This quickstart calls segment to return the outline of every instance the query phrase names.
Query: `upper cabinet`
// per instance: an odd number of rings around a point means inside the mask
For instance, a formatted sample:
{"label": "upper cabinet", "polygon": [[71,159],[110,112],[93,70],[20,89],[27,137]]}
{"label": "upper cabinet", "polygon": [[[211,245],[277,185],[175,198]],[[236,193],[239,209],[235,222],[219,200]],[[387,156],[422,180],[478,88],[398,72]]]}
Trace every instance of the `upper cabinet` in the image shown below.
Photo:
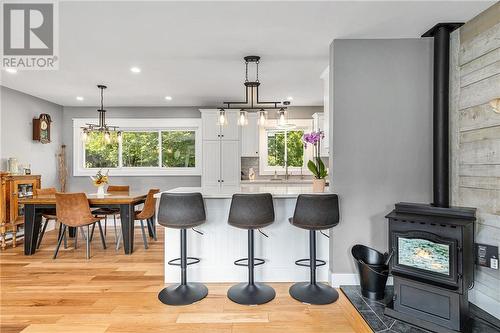
{"label": "upper cabinet", "polygon": [[320,156],[324,157],[328,157],[329,155],[328,147],[326,147],[328,140],[325,129],[325,114],[323,113],[314,113],[313,116],[313,130],[316,131],[323,131],[325,135],[324,139],[322,141],[321,139],[320,152]]}
{"label": "upper cabinet", "polygon": [[225,115],[227,118],[227,124],[221,126],[218,121],[219,119],[219,110],[215,109],[211,109],[209,110],[201,110],[202,114],[202,124],[203,140],[220,140],[218,139],[227,140],[239,140],[239,128],[237,124],[238,118],[238,110],[226,110]]}
{"label": "upper cabinet", "polygon": [[323,72],[320,77],[323,81],[323,85],[324,107],[322,127],[323,133],[324,131],[325,138],[322,143],[326,153],[325,157],[328,156],[329,147],[330,139],[330,130],[329,126],[330,120],[330,103],[329,96],[330,86],[329,88],[330,82],[330,70],[329,65]]}
{"label": "upper cabinet", "polygon": [[241,127],[241,157],[259,157],[259,136],[258,113],[247,113],[248,124]]}

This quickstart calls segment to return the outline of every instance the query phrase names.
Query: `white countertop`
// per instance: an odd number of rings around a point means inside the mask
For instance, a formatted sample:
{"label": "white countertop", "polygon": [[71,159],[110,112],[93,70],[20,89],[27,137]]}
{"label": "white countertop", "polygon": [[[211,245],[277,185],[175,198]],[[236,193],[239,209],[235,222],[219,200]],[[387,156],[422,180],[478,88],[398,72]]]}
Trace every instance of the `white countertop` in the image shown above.
{"label": "white countertop", "polygon": [[[241,184],[238,190],[226,192],[218,192],[208,191],[201,187],[179,187],[163,192],[172,193],[190,193],[197,192],[202,193],[203,197],[209,199],[226,199],[231,198],[234,193],[271,193],[274,198],[282,199],[287,198],[295,198],[300,194],[308,194],[312,193],[312,184],[276,184],[272,187],[266,184],[258,184]],[[161,197],[161,193],[155,195],[156,199]],[[328,193],[328,186],[325,190],[325,193]]]}
{"label": "white countertop", "polygon": [[310,179],[291,179],[287,180],[281,179],[277,180],[267,179],[243,180],[241,180],[241,184],[243,185],[252,184],[263,184],[272,185],[274,184],[295,185],[312,184],[313,182],[312,178]]}

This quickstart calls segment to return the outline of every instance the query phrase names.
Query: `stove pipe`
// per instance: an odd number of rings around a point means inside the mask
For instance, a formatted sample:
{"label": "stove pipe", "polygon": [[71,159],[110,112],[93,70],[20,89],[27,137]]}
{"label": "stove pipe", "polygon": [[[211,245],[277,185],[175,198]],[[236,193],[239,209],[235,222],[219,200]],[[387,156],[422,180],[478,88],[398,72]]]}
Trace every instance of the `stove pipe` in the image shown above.
{"label": "stove pipe", "polygon": [[434,67],[433,90],[433,205],[439,207],[449,207],[449,103],[449,72],[450,40],[450,33],[464,24],[462,23],[439,23],[421,36],[424,37],[434,37]]}

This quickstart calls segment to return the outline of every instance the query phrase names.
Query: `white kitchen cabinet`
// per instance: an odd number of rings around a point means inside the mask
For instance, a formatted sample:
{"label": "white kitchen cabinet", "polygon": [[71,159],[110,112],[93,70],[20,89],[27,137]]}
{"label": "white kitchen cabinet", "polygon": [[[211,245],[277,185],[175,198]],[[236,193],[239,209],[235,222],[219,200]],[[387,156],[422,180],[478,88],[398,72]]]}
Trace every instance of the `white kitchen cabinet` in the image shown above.
{"label": "white kitchen cabinet", "polygon": [[227,110],[225,114],[227,118],[227,125],[219,125],[219,110],[215,109],[211,109],[209,110],[200,110],[202,113],[202,124],[203,140],[216,140],[220,139],[227,140],[239,140],[239,127],[237,124],[239,114],[237,110]]}
{"label": "white kitchen cabinet", "polygon": [[259,117],[257,113],[248,113],[248,125],[241,127],[241,157],[259,157],[259,130],[258,119]]}
{"label": "white kitchen cabinet", "polygon": [[330,134],[330,127],[329,125],[331,113],[330,112],[330,101],[329,97],[330,87],[330,70],[329,65],[323,72],[320,77],[323,81],[323,89],[324,103],[323,122],[323,126],[322,130],[324,131],[325,138],[323,141],[323,146],[325,150],[327,157],[329,152]]}
{"label": "white kitchen cabinet", "polygon": [[325,134],[325,136],[323,140],[321,140],[320,151],[320,156],[324,157],[328,157],[329,156],[329,152],[328,147],[325,147],[326,143],[328,142],[328,138],[327,138],[324,127],[325,125],[324,113],[314,113],[313,116],[313,130],[317,132],[318,131],[323,131]]}
{"label": "white kitchen cabinet", "polygon": [[241,177],[239,128],[237,124],[238,114],[237,110],[226,111],[226,116],[228,121],[228,125],[220,126],[217,121],[219,115],[219,111],[215,109],[209,110],[200,110],[202,113],[202,126],[203,138],[202,142],[203,158],[203,163],[201,182],[202,187],[206,190],[215,192],[232,190],[236,190],[239,186]]}

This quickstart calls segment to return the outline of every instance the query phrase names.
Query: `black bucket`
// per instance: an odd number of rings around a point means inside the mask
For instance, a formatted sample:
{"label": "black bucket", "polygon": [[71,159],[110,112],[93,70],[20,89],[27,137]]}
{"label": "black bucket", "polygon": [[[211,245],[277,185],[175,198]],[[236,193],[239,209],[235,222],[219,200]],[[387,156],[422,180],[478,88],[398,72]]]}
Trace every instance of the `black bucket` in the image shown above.
{"label": "black bucket", "polygon": [[391,259],[387,253],[383,254],[373,249],[363,245],[357,245],[353,246],[351,253],[356,261],[360,278],[361,290],[363,296],[373,300],[378,300],[384,298],[384,293],[386,284],[388,277],[388,266],[387,262]]}

